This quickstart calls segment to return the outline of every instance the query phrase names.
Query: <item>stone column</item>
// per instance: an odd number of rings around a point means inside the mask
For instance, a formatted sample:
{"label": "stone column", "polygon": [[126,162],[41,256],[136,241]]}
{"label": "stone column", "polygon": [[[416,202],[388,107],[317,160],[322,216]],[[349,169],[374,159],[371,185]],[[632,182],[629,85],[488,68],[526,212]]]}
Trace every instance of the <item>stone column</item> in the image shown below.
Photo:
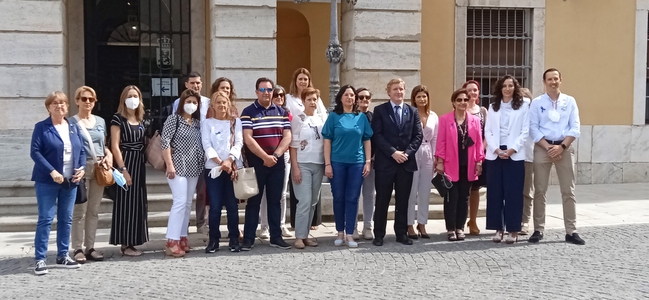
{"label": "stone column", "polygon": [[355,5],[346,1],[341,1],[342,8],[342,43],[345,53],[345,60],[342,66],[341,85],[352,84],[356,87],[364,86],[374,93],[374,100],[387,100],[386,85],[391,78],[400,77],[406,82],[407,92],[407,97],[414,86],[420,84],[421,45],[420,41],[421,25],[421,0],[402,0],[398,1],[386,0],[358,0]]}
{"label": "stone column", "polygon": [[256,99],[255,90],[255,82],[260,77],[267,77],[275,81],[277,64],[276,43],[276,32],[277,28],[276,13],[276,0],[210,0],[210,6],[209,21],[211,26],[210,31],[211,67],[211,81],[223,76],[230,78],[234,84],[238,99],[249,100],[236,103],[240,109],[248,105],[250,100]]}

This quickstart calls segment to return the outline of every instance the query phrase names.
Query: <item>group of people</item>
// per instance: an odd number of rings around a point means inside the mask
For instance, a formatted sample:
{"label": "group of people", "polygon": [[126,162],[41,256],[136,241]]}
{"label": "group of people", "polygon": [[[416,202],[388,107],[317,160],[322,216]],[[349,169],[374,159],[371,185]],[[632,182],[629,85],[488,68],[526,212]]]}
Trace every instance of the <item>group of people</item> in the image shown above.
{"label": "group of people", "polygon": [[[293,75],[289,93],[268,78],[259,78],[255,83],[256,100],[239,113],[234,103],[236,97],[232,80],[221,77],[212,84],[209,98],[202,96],[200,74],[193,72],[189,74],[185,90],[173,105],[173,113],[165,121],[161,134],[161,147],[166,166],[165,172],[173,198],[167,229],[165,251],[170,256],[181,257],[191,250],[187,239],[192,200],[197,195],[197,227],[208,217],[209,243],[204,252],[213,253],[219,250],[221,209],[226,208],[230,252],[251,251],[258,236],[269,238],[271,246],[283,249],[313,247],[319,243],[308,236],[318,218],[321,185],[325,176],[331,184],[336,232],[334,246],[356,247],[361,236],[379,247],[384,244],[389,206],[394,193],[394,230],[398,244],[413,245],[413,239],[430,238],[426,230],[432,178],[444,175],[452,184],[444,198],[444,217],[449,241],[465,240],[465,223],[472,234],[480,234],[476,222],[480,187],[487,186],[487,229],[496,231],[493,242],[515,243],[520,234],[527,234],[533,205],[534,232],[528,242],[537,242],[544,237],[545,198],[551,166],[555,165],[561,186],[567,242],[585,244],[576,231],[572,141],[579,137],[579,114],[574,98],[560,92],[561,75],[557,69],[548,69],[542,74],[547,92],[533,100],[514,77],[508,75],[498,80],[488,109],[480,106],[480,84],[471,80],[451,95],[452,111],[439,117],[431,108],[429,89],[422,85],[415,86],[406,104],[406,82],[397,78],[387,82],[386,92],[390,100],[370,110],[373,93],[367,89],[344,84],[336,95],[333,112],[327,112],[307,70],[301,67]],[[36,125],[32,137],[31,156],[35,163],[33,174],[39,209],[39,217],[35,240],[37,274],[47,274],[45,259],[50,227],[55,213],[58,219],[56,264],[74,269],[87,260],[101,261],[103,256],[94,246],[98,218],[97,213],[104,189],[94,180],[93,169],[99,164],[111,165],[125,178],[125,185],[115,193],[109,244],[120,245],[123,255],[138,256],[142,254],[136,247],[148,241],[144,111],[141,91],[135,86],[127,86],[122,92],[117,112],[112,117],[109,131],[102,117],[91,114],[98,97],[92,88],[83,85],[75,92],[75,100],[80,112],[72,118],[67,118],[69,100],[63,92],[52,92],[44,102],[50,116]],[[244,231],[239,230],[238,204],[233,185],[243,167],[254,168],[259,193],[246,201]],[[290,201],[296,240],[292,246],[283,239],[291,234],[284,224],[287,197]],[[77,187],[84,179],[88,202],[75,205]],[[361,194],[363,230],[357,224]],[[67,254],[71,235],[73,259]],[[258,232],[260,213],[266,220]]]}

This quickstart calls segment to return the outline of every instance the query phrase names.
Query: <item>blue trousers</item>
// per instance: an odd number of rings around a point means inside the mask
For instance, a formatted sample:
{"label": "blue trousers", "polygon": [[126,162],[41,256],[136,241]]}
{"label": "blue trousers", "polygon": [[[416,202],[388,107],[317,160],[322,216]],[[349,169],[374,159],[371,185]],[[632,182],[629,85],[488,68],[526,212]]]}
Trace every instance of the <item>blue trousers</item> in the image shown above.
{"label": "blue trousers", "polygon": [[57,258],[66,256],[68,252],[71,233],[72,215],[76,198],[76,194],[77,186],[67,189],[58,184],[42,183],[36,182],[35,187],[38,209],[38,219],[34,242],[35,246],[35,260],[45,260],[47,252],[50,232],[53,219],[56,213],[57,219]]}
{"label": "blue trousers", "polygon": [[333,198],[333,207],[336,230],[339,232],[345,232],[348,234],[353,234],[356,224],[358,205],[363,179],[362,174],[364,163],[354,163],[356,164],[332,162],[333,177],[330,181]]}
{"label": "blue trousers", "polygon": [[524,161],[516,161],[509,159],[504,159],[496,158],[494,161],[488,160],[484,162],[488,164],[487,173],[487,209],[486,228],[490,230],[496,230],[512,232],[519,232],[521,228],[523,204],[523,191],[525,176],[525,170]]}
{"label": "blue trousers", "polygon": [[209,172],[204,172],[207,191],[207,195],[209,200],[209,227],[214,230],[209,231],[210,241],[218,241],[221,237],[221,233],[219,229],[220,225],[222,208],[225,206],[227,215],[228,236],[231,241],[238,241],[239,233],[238,224],[239,220],[238,213],[238,201],[235,196],[231,175],[223,171],[218,178],[213,179],[209,176]]}
{"label": "blue trousers", "polygon": [[270,243],[283,238],[281,235],[280,221],[281,209],[280,200],[282,196],[284,182],[285,168],[282,162],[270,168],[262,166],[254,166],[259,190],[259,194],[247,200],[245,212],[244,240],[253,243],[256,236],[256,231],[259,221],[259,213],[261,200],[265,189],[266,193],[267,210],[270,239]]}

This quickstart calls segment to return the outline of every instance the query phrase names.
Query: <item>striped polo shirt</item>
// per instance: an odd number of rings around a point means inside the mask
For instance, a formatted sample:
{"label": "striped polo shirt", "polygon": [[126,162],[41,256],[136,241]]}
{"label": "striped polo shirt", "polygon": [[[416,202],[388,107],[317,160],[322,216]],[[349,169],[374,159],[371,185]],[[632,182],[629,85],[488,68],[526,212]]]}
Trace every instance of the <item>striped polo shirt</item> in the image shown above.
{"label": "striped polo shirt", "polygon": [[[243,110],[240,117],[243,130],[252,129],[252,136],[259,145],[267,154],[272,155],[280,143],[283,138],[283,130],[291,130],[290,122],[287,113],[284,109],[273,104],[267,108],[263,107],[257,100]],[[245,151],[249,166],[263,166],[263,160],[250,151],[246,145]],[[279,157],[278,161],[283,161],[283,157]]]}

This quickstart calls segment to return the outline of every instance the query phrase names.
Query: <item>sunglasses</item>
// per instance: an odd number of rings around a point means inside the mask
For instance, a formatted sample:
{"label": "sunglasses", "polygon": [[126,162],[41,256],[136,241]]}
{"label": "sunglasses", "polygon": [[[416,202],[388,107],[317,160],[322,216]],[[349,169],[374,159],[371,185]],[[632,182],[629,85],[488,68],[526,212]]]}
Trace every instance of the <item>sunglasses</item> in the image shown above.
{"label": "sunglasses", "polygon": [[80,100],[82,102],[94,102],[97,100],[93,97],[80,97],[79,101]]}
{"label": "sunglasses", "polygon": [[371,100],[371,96],[358,96],[358,99],[361,100]]}
{"label": "sunglasses", "polygon": [[279,94],[274,94],[273,96],[274,98],[281,97],[285,97],[285,94],[283,93],[277,93]]}
{"label": "sunglasses", "polygon": [[469,102],[469,98],[458,98],[453,101],[455,102],[459,102],[457,103],[462,102]]}
{"label": "sunglasses", "polygon": [[267,92],[271,93],[269,92],[273,92],[273,88],[259,88],[259,90],[258,88],[259,92],[263,93]]}

